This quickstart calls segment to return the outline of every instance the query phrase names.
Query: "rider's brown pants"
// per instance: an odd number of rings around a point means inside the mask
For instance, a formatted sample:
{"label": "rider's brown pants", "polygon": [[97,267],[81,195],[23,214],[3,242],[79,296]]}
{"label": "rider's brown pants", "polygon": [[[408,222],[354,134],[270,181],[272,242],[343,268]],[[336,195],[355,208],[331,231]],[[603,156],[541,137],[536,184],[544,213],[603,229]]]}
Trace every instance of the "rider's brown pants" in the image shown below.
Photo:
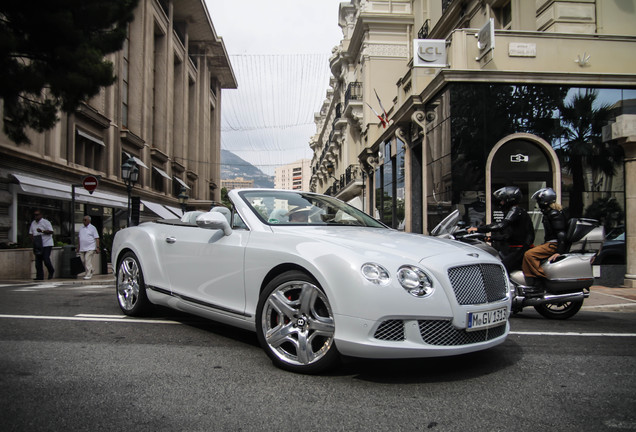
{"label": "rider's brown pants", "polygon": [[555,242],[548,242],[531,249],[525,252],[522,264],[522,270],[525,277],[540,277],[545,278],[546,276],[541,266],[541,261],[548,258],[556,253],[558,244]]}

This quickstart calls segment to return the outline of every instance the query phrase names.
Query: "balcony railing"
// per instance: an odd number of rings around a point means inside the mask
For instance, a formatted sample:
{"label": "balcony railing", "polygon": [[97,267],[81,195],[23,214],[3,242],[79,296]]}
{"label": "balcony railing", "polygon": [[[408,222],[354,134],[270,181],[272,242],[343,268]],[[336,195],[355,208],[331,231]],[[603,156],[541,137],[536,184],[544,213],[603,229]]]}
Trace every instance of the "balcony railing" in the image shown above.
{"label": "balcony railing", "polygon": [[427,39],[429,34],[429,29],[430,19],[427,19],[419,30],[417,35],[418,39]]}
{"label": "balcony railing", "polygon": [[362,101],[363,99],[362,86],[362,82],[352,82],[349,83],[345,92],[345,106],[349,104],[349,102],[354,100],[357,101]]}
{"label": "balcony railing", "polygon": [[345,173],[341,175],[339,179],[335,179],[333,184],[326,192],[327,195],[335,196],[339,192],[344,189],[359,178],[359,173],[354,165],[351,165],[346,168]]}

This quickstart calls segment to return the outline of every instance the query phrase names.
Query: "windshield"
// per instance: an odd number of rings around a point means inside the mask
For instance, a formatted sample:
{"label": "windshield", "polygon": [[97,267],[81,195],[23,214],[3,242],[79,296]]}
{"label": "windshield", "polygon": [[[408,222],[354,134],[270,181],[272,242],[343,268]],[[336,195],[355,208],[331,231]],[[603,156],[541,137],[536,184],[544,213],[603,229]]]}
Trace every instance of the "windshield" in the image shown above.
{"label": "windshield", "polygon": [[332,197],[310,193],[275,190],[247,190],[239,194],[255,214],[264,222],[270,225],[349,225],[380,228],[387,228],[383,224],[358,209]]}

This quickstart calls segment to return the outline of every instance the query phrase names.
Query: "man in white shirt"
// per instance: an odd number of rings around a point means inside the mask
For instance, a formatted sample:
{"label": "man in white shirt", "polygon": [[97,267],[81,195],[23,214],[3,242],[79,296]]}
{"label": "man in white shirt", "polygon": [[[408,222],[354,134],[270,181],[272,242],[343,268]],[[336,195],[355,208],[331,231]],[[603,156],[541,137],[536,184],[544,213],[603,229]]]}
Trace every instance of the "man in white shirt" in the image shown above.
{"label": "man in white shirt", "polygon": [[34,219],[30,226],[29,231],[32,241],[36,240],[36,237],[40,237],[42,247],[35,247],[35,242],[34,243],[34,248],[36,272],[36,276],[35,280],[44,280],[43,263],[46,265],[50,279],[52,279],[54,274],[54,268],[51,262],[50,257],[53,246],[53,238],[52,236],[54,232],[51,224],[48,220],[43,218],[41,210],[35,210],[34,215]]}
{"label": "man in white shirt", "polygon": [[91,279],[94,271],[93,266],[93,258],[94,254],[99,254],[99,235],[96,228],[91,223],[91,217],[87,214],[83,219],[83,225],[80,229],[78,234],[79,242],[79,253],[86,271],[84,279]]}

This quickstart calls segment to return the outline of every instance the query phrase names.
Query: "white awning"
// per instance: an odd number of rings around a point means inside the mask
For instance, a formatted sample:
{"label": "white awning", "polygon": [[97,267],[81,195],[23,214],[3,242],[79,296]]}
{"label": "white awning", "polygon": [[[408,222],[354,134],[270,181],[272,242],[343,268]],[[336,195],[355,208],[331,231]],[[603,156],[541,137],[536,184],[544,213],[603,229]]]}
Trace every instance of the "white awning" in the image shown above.
{"label": "white awning", "polygon": [[[68,201],[72,201],[72,188],[71,184],[55,181],[40,177],[29,175],[12,173],[12,176],[19,182],[19,186],[25,194],[49,198],[56,198]],[[127,197],[96,190],[91,194],[81,186],[75,187],[75,198],[76,202],[94,204],[108,207],[127,208]]]}
{"label": "white awning", "polygon": [[76,129],[77,133],[81,136],[91,141],[100,145],[105,146],[104,142],[102,140],[79,129]]}
{"label": "white awning", "polygon": [[174,219],[178,217],[163,206],[163,205],[149,201],[141,200],[141,201],[146,207],[159,216],[164,219]]}
{"label": "white awning", "polygon": [[175,180],[179,183],[184,187],[187,189],[191,189],[184,181],[179,178],[175,176],[174,179]]}
{"label": "white awning", "polygon": [[162,176],[170,180],[171,180],[171,178],[166,172],[155,166],[153,166],[153,170],[154,170],[160,174]]}
{"label": "white awning", "polygon": [[166,205],[165,207],[175,214],[180,218],[183,214],[182,210],[171,206]]}
{"label": "white awning", "polygon": [[130,154],[127,152],[123,152],[126,156],[133,159],[136,163],[136,164],[145,168],[148,169],[148,168],[141,159],[135,156]]}
{"label": "white awning", "polygon": [[137,164],[138,165],[143,167],[147,169],[148,169],[148,166],[145,165],[143,161],[139,158],[135,156],[131,156],[133,159]]}

